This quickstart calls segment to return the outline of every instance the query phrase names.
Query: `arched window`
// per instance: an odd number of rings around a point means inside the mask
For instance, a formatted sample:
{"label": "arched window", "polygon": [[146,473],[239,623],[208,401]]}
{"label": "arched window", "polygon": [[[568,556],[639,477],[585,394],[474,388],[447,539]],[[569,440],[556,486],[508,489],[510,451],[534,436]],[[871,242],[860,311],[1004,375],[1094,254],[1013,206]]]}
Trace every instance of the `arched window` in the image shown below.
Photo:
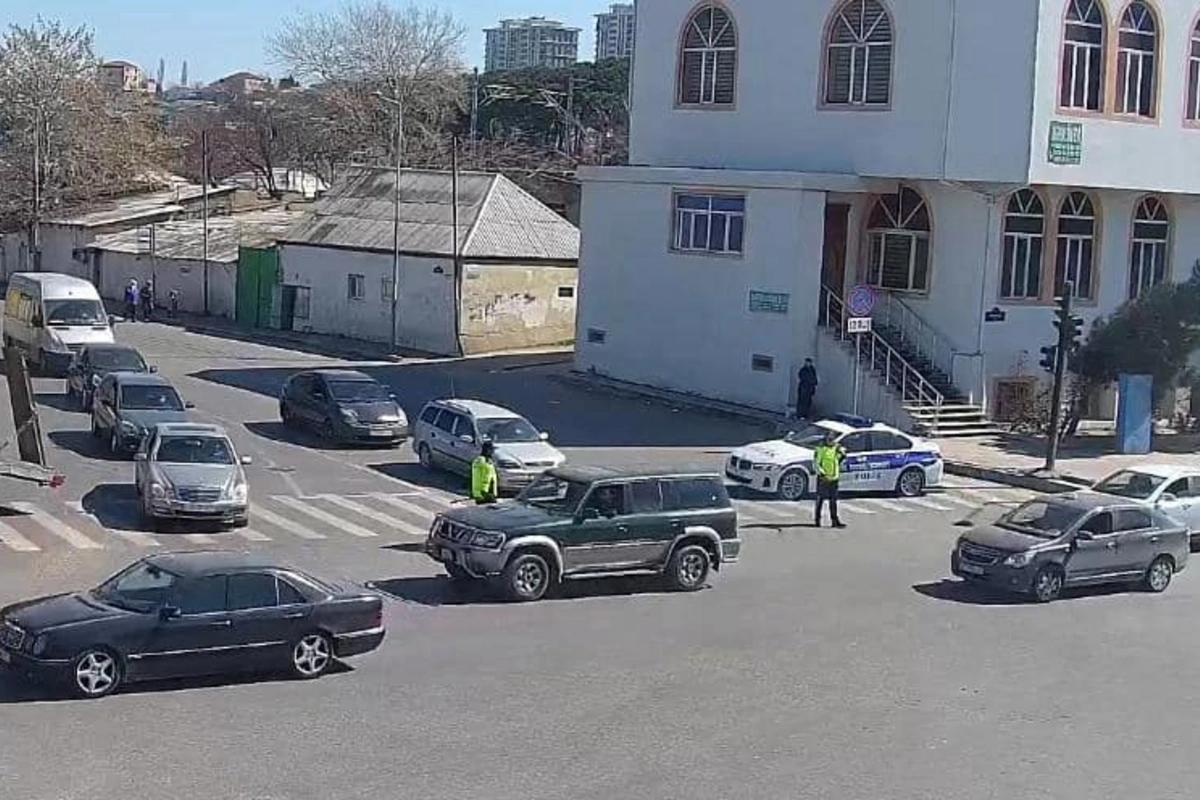
{"label": "arched window", "polygon": [[1156,22],[1153,13],[1145,3],[1136,1],[1129,4],[1122,15],[1118,35],[1116,74],[1116,109],[1117,113],[1148,117],[1154,117],[1156,109],[1156,89],[1157,43]]}
{"label": "arched window", "polygon": [[1069,0],[1064,24],[1059,103],[1061,107],[1092,111],[1102,111],[1104,81],[1103,76],[1105,57],[1105,24],[1104,13],[1099,0]]}
{"label": "arched window", "polygon": [[1045,226],[1045,210],[1043,202],[1036,192],[1026,188],[1013,193],[1009,198],[1004,219],[1004,228],[1000,296],[1006,299],[1038,299],[1041,294],[1041,281],[1043,262]]}
{"label": "arched window", "polygon": [[835,13],[828,30],[824,95],[824,103],[832,105],[885,105],[889,103],[892,77],[893,39],[892,21],[884,7],[876,0],[848,0]]}
{"label": "arched window", "polygon": [[1073,191],[1064,198],[1060,207],[1057,224],[1057,238],[1055,274],[1055,291],[1059,292],[1067,280],[1071,281],[1074,287],[1073,296],[1080,299],[1094,299],[1094,260],[1097,220],[1095,208],[1089,196],[1085,192]]}
{"label": "arched window", "polygon": [[705,106],[733,105],[735,98],[737,55],[737,35],[732,18],[724,8],[710,1],[693,13],[684,30],[679,61],[678,102],[682,105]]}
{"label": "arched window", "polygon": [[927,291],[929,286],[930,241],[931,226],[928,208],[920,194],[907,187],[901,187],[898,193],[877,197],[868,220],[868,243],[869,247],[868,282],[885,289],[920,292]]}
{"label": "arched window", "polygon": [[1187,120],[1200,121],[1200,21],[1198,21],[1191,34],[1189,49],[1185,110]]}
{"label": "arched window", "polygon": [[1167,279],[1168,250],[1171,223],[1167,209],[1157,197],[1147,196],[1140,201],[1135,209],[1131,246],[1131,258],[1129,284],[1129,296],[1132,300]]}

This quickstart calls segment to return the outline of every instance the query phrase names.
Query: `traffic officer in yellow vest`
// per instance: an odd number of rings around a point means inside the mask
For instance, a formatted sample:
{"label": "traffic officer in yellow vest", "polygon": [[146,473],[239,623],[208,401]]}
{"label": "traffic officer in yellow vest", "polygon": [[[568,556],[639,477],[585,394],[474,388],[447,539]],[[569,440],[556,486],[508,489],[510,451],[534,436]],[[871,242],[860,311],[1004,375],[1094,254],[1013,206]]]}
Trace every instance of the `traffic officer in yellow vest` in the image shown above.
{"label": "traffic officer in yellow vest", "polygon": [[814,465],[817,477],[816,498],[814,525],[819,528],[822,524],[823,506],[828,501],[832,524],[836,529],[845,527],[839,518],[838,507],[839,482],[842,462],[846,456],[845,450],[837,444],[835,435],[831,432],[827,434],[825,440],[814,449]]}
{"label": "traffic officer in yellow vest", "polygon": [[480,455],[474,459],[471,468],[471,497],[479,505],[495,502],[497,498],[497,486],[498,482],[496,469],[494,463],[494,444],[490,441],[485,441],[482,445]]}

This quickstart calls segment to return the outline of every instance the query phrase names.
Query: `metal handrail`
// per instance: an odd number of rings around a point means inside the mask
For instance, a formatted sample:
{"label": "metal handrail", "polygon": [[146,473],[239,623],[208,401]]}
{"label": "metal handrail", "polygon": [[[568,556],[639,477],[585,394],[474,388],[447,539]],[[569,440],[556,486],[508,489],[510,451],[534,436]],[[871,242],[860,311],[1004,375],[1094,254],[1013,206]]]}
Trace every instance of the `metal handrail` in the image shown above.
{"label": "metal handrail", "polygon": [[890,292],[882,292],[881,302],[876,306],[871,315],[875,322],[897,331],[901,342],[912,348],[916,356],[925,359],[948,376],[952,376],[956,349],[945,336],[931,326],[908,304],[898,296]]}
{"label": "metal handrail", "polygon": [[856,352],[857,366],[865,365],[882,376],[886,386],[899,391],[902,402],[940,409],[945,396],[876,331],[864,334],[849,334],[847,330],[848,313],[844,303],[837,293],[822,285],[821,294],[823,322],[838,340],[847,341],[856,335],[862,335],[862,347]]}

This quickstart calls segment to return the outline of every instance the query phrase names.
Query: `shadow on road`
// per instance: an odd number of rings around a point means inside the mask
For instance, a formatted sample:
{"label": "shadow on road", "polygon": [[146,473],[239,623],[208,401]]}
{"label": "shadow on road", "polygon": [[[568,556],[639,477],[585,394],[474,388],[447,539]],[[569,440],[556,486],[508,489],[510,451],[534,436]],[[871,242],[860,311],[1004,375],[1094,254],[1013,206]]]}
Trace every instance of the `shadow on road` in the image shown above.
{"label": "shadow on road", "polygon": [[[394,392],[410,420],[415,421],[423,406],[431,400],[450,397],[482,399],[526,415],[535,426],[549,433],[554,444],[561,447],[725,448],[775,436],[775,426],[750,423],[715,414],[673,407],[664,401],[612,395],[560,380],[568,365],[548,363],[540,356],[503,356],[447,362],[426,362],[358,367]],[[205,370],[193,373],[191,377],[276,398],[283,383],[298,371],[294,368],[259,367],[255,368]]]}
{"label": "shadow on road", "polygon": [[40,406],[46,406],[64,412],[81,414],[85,413],[80,407],[77,400],[62,393],[56,393],[44,392],[46,393],[35,393],[35,402]]}
{"label": "shadow on road", "polygon": [[94,437],[89,430],[58,430],[47,433],[47,438],[56,445],[86,458],[110,461],[130,461],[129,456],[112,454],[109,449],[107,439]]}
{"label": "shadow on road", "polygon": [[[912,587],[915,592],[934,599],[970,605],[985,606],[1019,606],[1035,604],[1034,600],[1028,596],[1014,593],[1004,593],[986,586],[976,585],[966,581],[944,579],[939,581],[917,584]],[[1121,584],[1064,589],[1061,600],[1079,600],[1089,598],[1131,593],[1136,590],[1131,585]]]}
{"label": "shadow on road", "polygon": [[394,462],[368,465],[370,469],[374,470],[385,476],[412,484],[466,496],[469,488],[467,478],[444,472],[428,470],[415,463]]}
{"label": "shadow on road", "polygon": [[103,527],[113,530],[120,530],[137,532],[141,530],[141,523],[136,490],[132,483],[106,483],[96,485],[84,495],[81,501],[83,510],[97,519]]}
{"label": "shadow on road", "polygon": [[321,437],[317,433],[306,428],[289,428],[279,421],[244,422],[245,429],[254,435],[274,441],[301,446],[312,449],[327,451],[380,450],[395,450],[402,446],[389,443],[378,443],[364,442],[360,443],[332,442]]}
{"label": "shadow on road", "polygon": [[[430,607],[509,604],[492,586],[483,582],[458,583],[447,576],[395,578],[367,582],[368,586],[398,601]],[[595,598],[658,594],[672,594],[659,579],[653,576],[570,581],[562,584],[541,602],[572,601]]]}

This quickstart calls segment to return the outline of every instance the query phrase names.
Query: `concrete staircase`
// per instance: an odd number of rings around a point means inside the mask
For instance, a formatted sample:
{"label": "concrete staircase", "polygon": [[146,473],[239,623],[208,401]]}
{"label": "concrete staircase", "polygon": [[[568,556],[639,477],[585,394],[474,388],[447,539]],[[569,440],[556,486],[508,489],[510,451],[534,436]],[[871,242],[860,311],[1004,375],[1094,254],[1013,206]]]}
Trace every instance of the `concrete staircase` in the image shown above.
{"label": "concrete staircase", "polygon": [[[972,403],[953,383],[950,372],[954,352],[947,341],[929,326],[910,308],[895,296],[884,294],[872,317],[872,333],[864,336],[859,361],[897,395],[916,432],[926,436],[957,437],[988,435],[999,431],[980,406]],[[827,328],[853,349],[858,350],[853,338],[845,334],[847,312],[840,298],[826,287],[822,287],[822,318]]]}

